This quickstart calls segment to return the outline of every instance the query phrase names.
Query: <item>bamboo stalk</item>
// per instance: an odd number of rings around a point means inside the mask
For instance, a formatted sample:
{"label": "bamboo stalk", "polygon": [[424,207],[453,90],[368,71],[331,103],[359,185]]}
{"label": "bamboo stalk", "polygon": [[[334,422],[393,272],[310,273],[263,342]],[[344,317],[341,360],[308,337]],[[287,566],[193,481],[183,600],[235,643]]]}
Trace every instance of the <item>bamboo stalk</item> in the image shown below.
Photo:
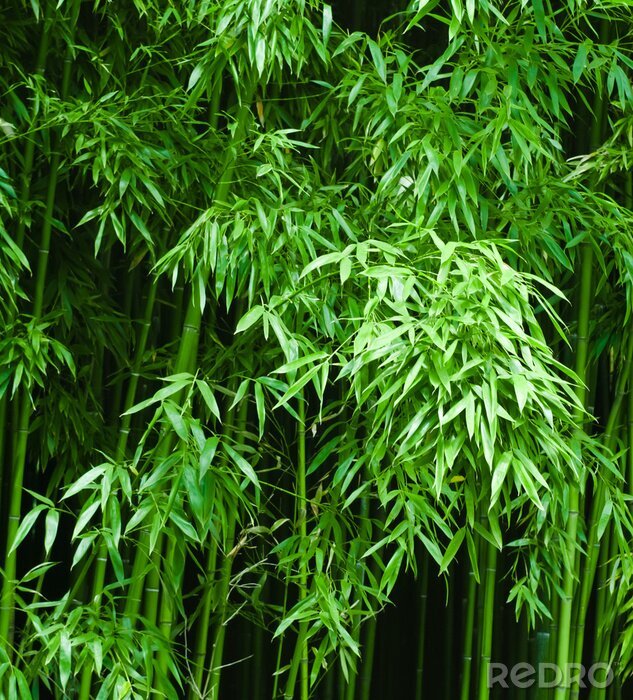
{"label": "bamboo stalk", "polygon": [[[306,417],[303,390],[298,397],[298,407],[297,412],[299,419],[297,427],[297,451],[296,490],[299,510],[298,515],[300,540],[305,543],[307,539],[307,500],[306,477],[306,442],[305,423]],[[299,625],[299,630],[296,649],[292,661],[284,696],[286,700],[294,699],[294,687],[298,670],[300,674],[300,700],[308,700],[309,690],[308,645],[307,647],[308,621],[302,620]],[[300,560],[299,571],[299,601],[303,601],[308,596],[307,579],[307,571],[304,563]]]}
{"label": "bamboo stalk", "polygon": [[[580,490],[577,484],[570,484],[569,511],[566,531],[568,565],[564,567],[563,586],[563,597],[560,603],[556,663],[560,669],[567,669],[571,647],[571,630],[575,583],[577,579],[577,571],[570,566],[576,561],[576,549],[579,511],[580,505]],[[591,244],[585,242],[581,257],[581,276],[575,369],[579,382],[576,392],[579,404],[574,415],[579,433],[583,431],[585,417],[584,410],[587,400],[587,391],[586,382],[587,378],[589,322],[593,291],[592,285],[594,256]],[[564,700],[568,697],[570,682],[569,671],[566,670],[562,686],[557,689],[555,696],[556,700]]]}
{"label": "bamboo stalk", "polygon": [[480,630],[481,636],[479,684],[478,700],[488,700],[490,693],[488,681],[489,667],[491,660],[491,654],[493,634],[495,593],[496,580],[497,548],[490,543],[486,543],[486,561],[484,591],[483,628]]}
{"label": "bamboo stalk", "polygon": [[193,681],[189,691],[189,700],[193,700],[201,695],[203,679],[205,668],[205,659],[207,652],[207,646],[214,595],[213,579],[216,567],[218,548],[216,543],[210,542],[207,548],[207,556],[205,568],[206,579],[203,591],[201,613],[197,629],[194,657],[194,666]]}
{"label": "bamboo stalk", "polygon": [[[471,695],[471,676],[473,657],[474,627],[476,602],[477,598],[477,584],[474,571],[471,566],[469,571],[464,626],[462,668],[460,700],[470,700]],[[422,696],[421,691],[417,698],[421,700]],[[480,540],[476,539],[476,546]]]}
{"label": "bamboo stalk", "polygon": [[[589,531],[586,560],[579,593],[578,610],[578,635],[576,639],[574,651],[574,663],[581,663],[583,655],[585,624],[600,554],[600,541],[598,537],[598,527],[605,501],[605,482],[600,482],[593,498],[589,523]],[[621,409],[627,386],[631,384],[633,364],[633,332],[630,339],[624,366],[618,379],[616,394],[609,416],[605,433],[605,445],[608,451],[613,451],[615,445],[616,431]],[[574,687],[574,697],[578,694]]]}
{"label": "bamboo stalk", "polygon": [[[20,395],[12,478],[12,487],[9,505],[6,542],[9,549],[15,538],[20,520],[22,500],[22,492],[32,409],[31,397],[25,388]],[[61,157],[56,151],[51,159],[44,216],[40,238],[32,313],[34,324],[42,317],[44,301],[44,292],[46,280]],[[17,550],[7,550],[5,559],[4,573],[0,603],[0,643],[4,645],[11,660],[13,638],[15,581],[17,564]],[[67,99],[69,88],[72,65],[71,57],[72,49],[69,44],[63,70],[61,94],[63,100]],[[71,35],[74,35],[80,0],[74,0],[71,5]]]}
{"label": "bamboo stalk", "polygon": [[446,612],[445,617],[444,642],[444,652],[443,656],[448,660],[444,675],[444,696],[445,700],[453,700],[453,690],[454,676],[459,677],[459,671],[455,660],[455,656],[453,648],[454,644],[455,612],[455,596],[449,590],[445,608]]}
{"label": "bamboo stalk", "polygon": [[[192,293],[186,312],[177,356],[174,367],[174,374],[190,371],[197,352],[202,316],[202,309]],[[250,109],[250,99],[254,89],[252,86],[246,92],[245,98],[239,109],[233,138],[234,146],[227,149],[223,170],[215,194],[215,203],[224,202],[229,192],[237,155],[235,145],[241,141]],[[148,565],[149,549],[147,538],[143,538],[138,547],[134,561],[132,579],[134,583],[126,602],[126,616],[134,619],[138,614],[139,591],[142,587]],[[159,585],[160,556],[162,551],[162,537],[159,535],[154,554],[154,566],[150,568],[149,594],[147,604],[147,610],[149,622],[155,622],[157,610],[157,596]],[[157,458],[169,454],[172,438],[168,438],[161,441],[162,446]],[[206,287],[211,273],[210,269],[200,271],[201,284]],[[165,619],[164,628],[171,626]]]}
{"label": "bamboo stalk", "polygon": [[372,687],[372,681],[374,662],[376,643],[377,621],[377,617],[375,614],[365,623],[365,641],[363,649],[363,661],[361,670],[360,685],[360,700],[370,700]]}
{"label": "bamboo stalk", "polygon": [[[282,633],[279,638],[277,650],[275,669],[273,676],[273,684],[272,699],[276,700],[280,697],[279,692],[279,681],[282,670],[283,646],[284,634]],[[282,619],[287,614],[288,598],[288,581],[286,578],[283,588],[284,592],[282,610]]]}
{"label": "bamboo stalk", "polygon": [[[131,420],[132,416],[125,413],[135,404],[140,370],[148,341],[157,290],[157,283],[153,283],[150,287],[146,302],[144,315],[132,365],[131,375],[128,384],[119,431],[118,440],[115,455],[116,462],[120,463],[125,457],[130,431]],[[97,564],[93,575],[91,599],[95,610],[95,616],[99,613],[103,588],[105,581],[107,565],[107,545],[103,540],[100,545],[96,560]],[[92,666],[86,665],[82,673],[79,698],[85,700],[90,698],[92,679]],[[105,524],[107,516],[107,509],[103,514]]]}
{"label": "bamboo stalk", "polygon": [[[24,150],[23,165],[20,174],[21,184],[18,209],[20,213],[17,224],[15,241],[18,248],[23,249],[27,218],[25,214],[30,196],[36,143],[34,136],[27,137]],[[6,437],[8,433],[7,416],[9,399],[7,391],[0,399],[0,492],[4,493],[5,474],[8,478],[9,465],[5,464],[6,442]],[[46,69],[50,39],[51,16],[50,16],[52,5],[47,4],[46,11],[43,21],[35,69],[35,75],[43,75]],[[30,125],[33,126],[33,118]],[[7,539],[7,547],[9,543]]]}

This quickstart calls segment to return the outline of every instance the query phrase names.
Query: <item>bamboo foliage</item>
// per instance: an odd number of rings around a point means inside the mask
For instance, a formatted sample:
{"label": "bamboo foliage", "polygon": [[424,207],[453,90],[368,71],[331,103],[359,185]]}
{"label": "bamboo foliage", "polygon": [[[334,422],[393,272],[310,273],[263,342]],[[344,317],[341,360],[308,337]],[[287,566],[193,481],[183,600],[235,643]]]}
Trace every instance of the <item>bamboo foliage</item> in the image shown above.
{"label": "bamboo foliage", "polygon": [[[488,675],[490,662],[615,663],[616,683],[591,690],[591,698],[625,698],[633,651],[631,537],[631,317],[633,281],[631,3],[626,0],[456,0],[373,3],[366,10],[312,0],[65,0],[29,2],[1,8],[0,193],[0,504],[3,556],[0,613],[1,697],[346,698],[390,697],[406,686],[411,697],[500,698]],[[582,689],[564,673],[552,696],[566,700]],[[394,649],[402,649],[397,680],[388,669]],[[502,693],[526,698],[518,686]]]}

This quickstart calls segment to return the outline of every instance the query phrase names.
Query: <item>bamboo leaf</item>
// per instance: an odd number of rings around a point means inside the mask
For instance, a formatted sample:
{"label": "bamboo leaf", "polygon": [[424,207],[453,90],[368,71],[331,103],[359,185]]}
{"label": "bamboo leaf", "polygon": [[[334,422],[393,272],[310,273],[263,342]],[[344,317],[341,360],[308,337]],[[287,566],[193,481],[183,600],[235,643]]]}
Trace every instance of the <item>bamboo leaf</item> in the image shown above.
{"label": "bamboo leaf", "polygon": [[254,391],[256,403],[256,407],[258,418],[259,438],[261,439],[264,433],[266,413],[265,406],[265,400],[262,383],[256,382],[255,384]]}
{"label": "bamboo leaf", "polygon": [[52,547],[56,538],[59,524],[59,511],[55,509],[50,509],[47,513],[45,521],[45,552],[48,557]]}
{"label": "bamboo leaf", "polygon": [[171,425],[178,436],[181,440],[186,441],[188,438],[188,432],[186,423],[177,406],[170,402],[165,402],[164,407],[165,413]]}
{"label": "bamboo leaf", "polygon": [[200,455],[199,462],[199,473],[198,478],[201,483],[212,462],[219,443],[219,437],[215,436],[206,440],[205,445]]}
{"label": "bamboo leaf", "polygon": [[20,524],[9,550],[9,554],[17,549],[19,545],[29,533],[38,518],[40,512],[47,507],[44,505],[39,505],[29,511]]}
{"label": "bamboo leaf", "polygon": [[79,492],[83,490],[94,483],[96,480],[105,475],[108,465],[102,464],[92,468],[89,470],[70,486],[62,498],[62,500],[69,498]]}
{"label": "bamboo leaf", "polygon": [[327,45],[332,29],[332,7],[328,4],[324,3],[323,8],[323,20],[322,27],[323,41],[324,45]]}
{"label": "bamboo leaf", "polygon": [[264,309],[260,306],[254,306],[242,317],[236,326],[235,333],[239,333],[244,332],[257,322],[264,314]]}
{"label": "bamboo leaf", "polygon": [[466,532],[466,528],[460,528],[452,538],[445,552],[440,565],[440,574],[445,572],[456,555],[464,539]]}
{"label": "bamboo leaf", "polygon": [[258,478],[255,471],[247,461],[228,444],[223,444],[224,449],[235,464],[251,483],[258,489],[260,488]]}
{"label": "bamboo leaf", "polygon": [[65,690],[71,675],[72,665],[72,646],[70,638],[66,630],[62,630],[60,638],[60,647],[59,645],[60,655],[59,661],[60,669],[60,677],[62,688],[62,690]]}
{"label": "bamboo leaf", "polygon": [[509,467],[512,462],[512,451],[507,451],[502,454],[495,467],[492,477],[489,510],[492,509],[497,502],[508,473]]}
{"label": "bamboo leaf", "polygon": [[202,396],[204,401],[213,416],[214,415],[220,422],[221,420],[220,409],[213,393],[207,383],[202,380],[196,380],[196,384]]}
{"label": "bamboo leaf", "polygon": [[386,67],[384,57],[380,48],[373,39],[368,39],[368,44],[374,65],[382,81],[386,84],[387,80],[386,71]]}

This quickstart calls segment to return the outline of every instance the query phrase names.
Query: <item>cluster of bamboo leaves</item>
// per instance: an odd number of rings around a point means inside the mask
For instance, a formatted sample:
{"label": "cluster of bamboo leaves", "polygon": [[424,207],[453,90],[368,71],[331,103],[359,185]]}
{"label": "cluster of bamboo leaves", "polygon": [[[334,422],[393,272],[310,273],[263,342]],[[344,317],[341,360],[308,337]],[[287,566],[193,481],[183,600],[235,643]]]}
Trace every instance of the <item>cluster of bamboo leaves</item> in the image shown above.
{"label": "cluster of bamboo leaves", "polygon": [[[612,663],[616,682],[591,691],[591,700],[624,698],[633,661],[633,382],[633,65],[631,0],[432,0],[328,4],[315,0],[13,0],[0,7],[0,522],[2,553],[0,608],[0,696],[8,698],[320,698],[433,697],[489,700],[488,662]],[[567,677],[550,694],[557,700],[579,697],[578,683]],[[510,689],[502,697],[528,697],[526,690]]]}

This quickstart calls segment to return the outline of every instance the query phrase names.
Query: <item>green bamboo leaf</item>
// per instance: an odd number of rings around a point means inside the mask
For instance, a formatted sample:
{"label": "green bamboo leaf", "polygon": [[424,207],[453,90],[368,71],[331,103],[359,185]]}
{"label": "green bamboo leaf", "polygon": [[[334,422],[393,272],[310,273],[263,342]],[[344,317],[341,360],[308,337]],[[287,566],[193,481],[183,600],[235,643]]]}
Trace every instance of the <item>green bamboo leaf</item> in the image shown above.
{"label": "green bamboo leaf", "polygon": [[221,422],[221,418],[219,406],[211,389],[205,381],[201,380],[196,380],[196,384],[202,396],[205,403],[213,415]]}
{"label": "green bamboo leaf", "polygon": [[131,532],[143,522],[148,515],[153,509],[153,504],[144,502],[142,505],[136,508],[126,525],[125,531],[125,535]]}
{"label": "green bamboo leaf", "polygon": [[463,411],[467,408],[468,404],[468,397],[464,397],[456,403],[452,405],[449,409],[440,419],[440,425],[443,425],[449,422],[455,418]]}
{"label": "green bamboo leaf", "polygon": [[323,20],[322,27],[323,41],[324,45],[327,45],[330,35],[331,35],[333,18],[332,15],[332,7],[328,4],[324,3],[323,8]]}
{"label": "green bamboo leaf", "polygon": [[341,260],[340,267],[340,278],[342,286],[349,278],[351,273],[352,266],[352,262],[351,257],[346,257]]}
{"label": "green bamboo leaf", "polygon": [[475,429],[475,399],[473,394],[470,390],[466,396],[466,403],[465,407],[466,415],[466,422],[468,434],[470,439],[472,439],[474,435]]}
{"label": "green bamboo leaf", "polygon": [[543,510],[543,506],[538,494],[536,487],[533,480],[520,460],[514,460],[514,470],[522,487],[532,502],[541,510]]}
{"label": "green bamboo leaf", "polygon": [[519,405],[519,411],[522,413],[527,401],[531,389],[531,385],[523,374],[514,374],[512,378],[513,383],[518,405]]}
{"label": "green bamboo leaf", "polygon": [[187,87],[187,91],[191,91],[195,86],[203,75],[204,69],[203,65],[199,62],[194,68],[190,76]]}
{"label": "green bamboo leaf", "polygon": [[510,464],[512,463],[512,451],[507,451],[502,454],[495,467],[492,477],[489,510],[492,509],[497,502],[506,479]]}
{"label": "green bamboo leaf", "polygon": [[544,41],[547,39],[546,27],[545,22],[545,11],[544,7],[543,0],[532,0],[532,4],[534,12],[535,22],[538,31]]}
{"label": "green bamboo leaf", "polygon": [[17,687],[19,691],[19,696],[20,700],[29,700],[33,697],[31,691],[24,675],[20,669],[14,668],[12,672],[13,673],[17,683]]}
{"label": "green bamboo leaf", "polygon": [[236,326],[235,333],[245,332],[247,330],[263,316],[264,312],[264,308],[261,306],[255,306],[248,311],[240,320]]}
{"label": "green bamboo leaf", "polygon": [[79,492],[83,490],[94,483],[94,482],[105,474],[109,466],[110,465],[102,464],[92,468],[89,470],[70,486],[62,498],[62,500],[69,498]]}
{"label": "green bamboo leaf", "polygon": [[180,379],[173,381],[167,386],[157,391],[152,397],[141,402],[135,405],[123,413],[121,416],[132,415],[141,411],[150,406],[163,401],[169,397],[180,392],[191,384],[191,378],[189,374],[187,379]]}
{"label": "green bamboo leaf", "polygon": [[294,372],[298,369],[308,364],[315,363],[327,358],[328,354],[324,352],[318,352],[305,355],[293,361],[286,363],[272,372],[282,374],[283,373],[288,374]]}
{"label": "green bamboo leaf", "polygon": [[125,576],[122,559],[117,547],[112,537],[109,532],[104,532],[103,535],[108,553],[109,558],[118,583],[123,583]]}
{"label": "green bamboo leaf", "polygon": [[72,665],[72,644],[68,633],[64,628],[61,632],[60,638],[59,653],[60,682],[61,680],[62,690],[65,690],[71,675]]}
{"label": "green bamboo leaf", "polygon": [[263,75],[266,59],[266,41],[263,37],[259,37],[257,41],[256,48],[256,64],[258,73],[260,76]]}
{"label": "green bamboo leaf", "polygon": [[92,545],[96,537],[96,533],[92,533],[88,535],[83,537],[82,537],[75,551],[71,565],[72,570],[83,558]]}
{"label": "green bamboo leaf", "polygon": [[611,521],[613,510],[613,503],[611,499],[607,498],[599,518],[597,532],[597,539],[601,540],[603,536],[606,529]]}
{"label": "green bamboo leaf", "polygon": [[204,447],[200,455],[199,462],[199,474],[198,478],[201,483],[212,462],[219,443],[219,437],[215,436],[207,439]]}
{"label": "green bamboo leaf", "polygon": [[382,52],[379,46],[372,39],[368,39],[367,41],[375,68],[385,85],[387,81],[385,60]]}
{"label": "green bamboo leaf", "polygon": [[311,368],[302,374],[296,382],[292,384],[273,408],[276,409],[287,404],[288,401],[299,393],[302,388],[316,375],[320,368],[318,365]]}
{"label": "green bamboo leaf", "polygon": [[180,411],[176,405],[170,402],[165,402],[164,407],[165,413],[171,425],[178,436],[182,441],[187,441],[189,434],[187,429],[187,425]]}
{"label": "green bamboo leaf", "polygon": [[54,567],[58,565],[56,562],[44,562],[37,565],[21,578],[21,583],[26,583],[42,576],[47,572]]}
{"label": "green bamboo leaf", "polygon": [[144,185],[152,195],[154,199],[159,205],[160,207],[164,207],[164,202],[163,198],[161,194],[154,184],[148,179],[141,179]]}
{"label": "green bamboo leaf", "polygon": [[55,509],[50,509],[47,513],[45,521],[45,552],[48,557],[49,555],[57,534],[59,522],[59,511]]}
{"label": "green bamboo leaf", "polygon": [[[402,545],[398,547],[391,557],[383,573],[380,583],[380,590],[385,590],[386,594],[390,595],[397,581],[401,568],[401,564],[405,554],[405,549]],[[353,645],[357,648],[357,644]]]}
{"label": "green bamboo leaf", "polygon": [[231,404],[230,409],[232,409],[239,404],[246,394],[248,387],[250,383],[250,379],[244,379],[240,384],[236,392],[233,400]]}
{"label": "green bamboo leaf", "polygon": [[324,266],[332,264],[339,263],[344,256],[348,254],[347,252],[333,252],[320,256],[307,265],[302,272],[300,276],[300,280],[312,272],[319,269]]}
{"label": "green bamboo leaf", "polygon": [[478,584],[481,582],[480,579],[478,559],[478,554],[474,540],[470,531],[471,530],[466,529],[466,536],[467,546],[471,567],[472,573],[475,579]]}
{"label": "green bamboo leaf", "polygon": [[194,542],[198,542],[200,541],[194,527],[184,518],[180,515],[173,511],[169,513],[169,518],[186,536],[190,540]]}
{"label": "green bamboo leaf", "polygon": [[492,533],[493,539],[492,544],[499,550],[501,550],[503,546],[503,540],[501,530],[498,519],[498,514],[494,511],[488,511],[488,519],[491,535]]}
{"label": "green bamboo leaf", "polygon": [[36,521],[40,512],[47,507],[44,505],[39,505],[29,511],[20,524],[12,544],[9,550],[10,555],[19,545],[29,533]]}
{"label": "green bamboo leaf", "polygon": [[88,503],[84,506],[73,531],[71,538],[71,540],[75,540],[82,532],[91,519],[94,514],[100,506],[99,500],[95,500],[92,504]]}
{"label": "green bamboo leaf", "polygon": [[265,406],[265,399],[262,384],[256,381],[254,389],[258,419],[259,438],[261,439],[264,433],[266,413]]}
{"label": "green bamboo leaf", "polygon": [[588,50],[587,42],[586,41],[579,44],[577,53],[574,62],[572,72],[574,83],[577,83],[585,69],[587,64]]}
{"label": "green bamboo leaf", "polygon": [[260,489],[258,478],[254,469],[241,455],[228,444],[224,444],[223,447],[232,460],[249,481],[258,489]]}
{"label": "green bamboo leaf", "polygon": [[466,528],[460,528],[452,538],[445,552],[440,565],[440,574],[444,573],[456,555],[464,539],[466,532]]}

